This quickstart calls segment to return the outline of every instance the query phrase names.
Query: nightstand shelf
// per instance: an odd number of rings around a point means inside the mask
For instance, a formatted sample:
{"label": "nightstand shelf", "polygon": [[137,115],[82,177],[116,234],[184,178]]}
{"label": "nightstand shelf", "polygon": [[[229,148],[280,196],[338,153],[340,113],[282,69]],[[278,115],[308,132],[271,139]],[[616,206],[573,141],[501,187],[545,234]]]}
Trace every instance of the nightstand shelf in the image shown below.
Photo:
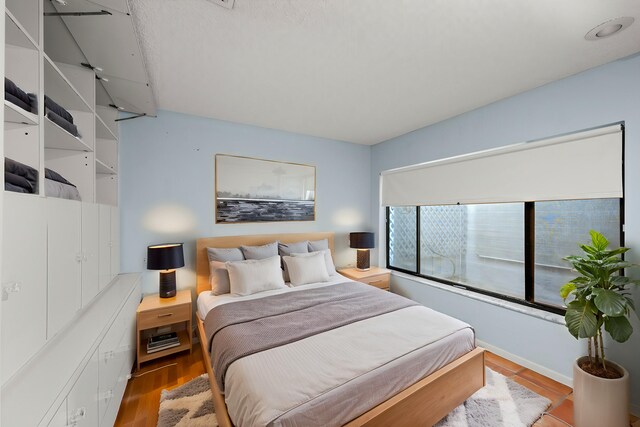
{"label": "nightstand shelf", "polygon": [[388,291],[390,286],[390,275],[391,271],[387,269],[372,266],[369,270],[362,271],[355,268],[346,268],[338,270],[339,273],[344,276],[353,280],[367,284]]}
{"label": "nightstand shelf", "polygon": [[[192,347],[192,303],[190,290],[181,290],[172,298],[160,298],[158,294],[146,296],[139,305],[137,311],[137,365],[138,371],[142,363],[162,357],[187,350],[191,351]],[[151,336],[167,332],[167,330],[177,333],[180,345],[148,354],[146,346],[147,339]]]}

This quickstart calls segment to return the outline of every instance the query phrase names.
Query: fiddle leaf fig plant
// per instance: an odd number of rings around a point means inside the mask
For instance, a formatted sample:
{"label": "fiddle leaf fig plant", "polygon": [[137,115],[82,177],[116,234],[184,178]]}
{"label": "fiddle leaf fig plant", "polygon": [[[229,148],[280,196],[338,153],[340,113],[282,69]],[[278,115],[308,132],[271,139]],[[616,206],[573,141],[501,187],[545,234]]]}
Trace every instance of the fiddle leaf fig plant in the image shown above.
{"label": "fiddle leaf fig plant", "polygon": [[608,249],[609,242],[601,233],[591,230],[591,245],[580,244],[583,254],[564,257],[580,275],[560,288],[560,293],[567,307],[565,317],[566,325],[570,333],[577,339],[584,338],[588,339],[588,353],[590,365],[594,368],[587,371],[598,371],[602,368],[603,372],[589,372],[602,377],[608,369],[604,353],[603,328],[616,341],[622,343],[628,340],[633,331],[629,318],[631,312],[635,312],[635,307],[629,286],[640,285],[640,281],[619,275],[621,271],[637,265],[622,260],[622,256],[629,248]]}

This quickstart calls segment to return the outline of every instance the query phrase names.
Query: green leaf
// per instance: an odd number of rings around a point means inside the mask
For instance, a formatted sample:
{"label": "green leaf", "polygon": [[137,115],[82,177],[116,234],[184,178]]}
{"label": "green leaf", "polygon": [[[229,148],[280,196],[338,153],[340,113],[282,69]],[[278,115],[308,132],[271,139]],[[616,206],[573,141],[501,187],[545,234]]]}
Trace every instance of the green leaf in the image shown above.
{"label": "green leaf", "polygon": [[571,293],[576,290],[576,285],[573,283],[569,282],[561,287],[560,292],[560,296],[564,299],[562,300],[566,300],[570,293]]}
{"label": "green leaf", "polygon": [[609,241],[600,233],[594,230],[590,230],[590,234],[592,239],[592,243],[594,248],[600,251],[605,251],[609,244]]}
{"label": "green leaf", "polygon": [[627,303],[626,299],[615,291],[604,289],[594,289],[594,293],[596,296],[594,299],[595,306],[606,315],[610,317],[615,317],[623,315],[625,312]]}
{"label": "green leaf", "polygon": [[618,317],[607,317],[605,320],[605,329],[611,336],[615,341],[622,343],[627,341],[631,335],[633,331],[633,329],[628,319],[624,316],[620,316]]}
{"label": "green leaf", "polygon": [[570,333],[577,338],[587,338],[595,336],[597,333],[597,320],[591,308],[592,304],[591,302],[577,301],[572,301],[567,306],[565,317],[566,324]]}

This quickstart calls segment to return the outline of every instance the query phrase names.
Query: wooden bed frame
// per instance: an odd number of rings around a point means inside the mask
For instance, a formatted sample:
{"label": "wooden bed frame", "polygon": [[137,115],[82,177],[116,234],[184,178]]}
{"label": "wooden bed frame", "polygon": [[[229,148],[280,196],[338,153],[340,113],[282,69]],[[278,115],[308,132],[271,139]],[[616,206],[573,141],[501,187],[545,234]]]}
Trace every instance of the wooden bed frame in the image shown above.
{"label": "wooden bed frame", "polygon": [[[369,427],[378,426],[429,426],[436,423],[475,392],[485,385],[484,349],[478,347],[419,381],[346,424],[347,427],[365,426]],[[249,235],[202,238],[197,240],[196,266],[197,280],[197,293],[210,290],[209,277],[209,266],[206,247],[230,248],[242,245],[263,245],[277,240],[286,243],[292,243],[304,240],[313,240],[328,239],[330,249],[334,254],[334,233],[305,233],[300,234]],[[205,365],[212,391],[215,410],[220,427],[234,427],[227,411],[224,396],[218,388],[212,368],[204,330],[203,321],[196,315],[199,336]]]}

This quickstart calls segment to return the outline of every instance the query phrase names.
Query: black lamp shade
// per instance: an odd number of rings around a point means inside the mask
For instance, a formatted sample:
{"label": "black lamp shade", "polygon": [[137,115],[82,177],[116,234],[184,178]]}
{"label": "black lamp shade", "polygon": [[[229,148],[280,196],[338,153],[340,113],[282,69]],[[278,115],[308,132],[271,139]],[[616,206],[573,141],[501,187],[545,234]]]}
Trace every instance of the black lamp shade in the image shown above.
{"label": "black lamp shade", "polygon": [[373,232],[354,232],[350,234],[350,247],[357,249],[368,249],[375,248],[375,241]]}
{"label": "black lamp shade", "polygon": [[167,270],[184,267],[185,263],[184,264],[183,243],[172,243],[170,244],[165,244],[149,246],[147,253],[147,269],[154,270]]}
{"label": "black lamp shade", "polygon": [[175,269],[184,266],[183,243],[171,243],[158,245],[148,246],[147,255],[147,268],[151,270],[172,270],[170,271],[161,271],[159,279],[159,294],[161,298],[170,298],[175,297],[177,293],[176,286],[176,274]]}

